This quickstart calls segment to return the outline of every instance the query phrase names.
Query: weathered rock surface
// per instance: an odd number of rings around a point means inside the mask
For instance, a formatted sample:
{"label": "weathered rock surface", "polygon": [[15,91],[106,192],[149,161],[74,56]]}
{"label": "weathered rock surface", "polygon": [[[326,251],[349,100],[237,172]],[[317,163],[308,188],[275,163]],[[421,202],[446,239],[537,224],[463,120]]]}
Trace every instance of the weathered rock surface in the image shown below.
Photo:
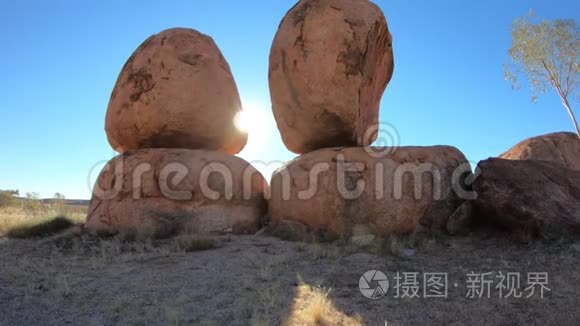
{"label": "weathered rock surface", "polygon": [[377,124],[380,99],[393,73],[394,63],[392,48],[392,38],[382,11],[369,0],[301,0],[287,13],[280,25],[272,46],[270,56],[269,81],[274,114],[285,145],[290,150],[296,153],[305,153],[316,149],[340,146],[370,145],[377,137],[372,127]]}
{"label": "weathered rock surface", "polygon": [[265,216],[267,203],[264,195],[268,186],[262,175],[248,163],[240,158],[217,151],[174,149],[144,149],[146,150],[129,151],[116,157],[109,162],[109,168],[103,169],[96,183],[89,209],[86,226],[90,230],[121,231],[128,229],[150,227],[171,232],[186,230],[190,232],[203,233],[253,233],[259,229]]}
{"label": "weathered rock surface", "polygon": [[357,236],[355,230],[366,230],[376,236],[411,233],[419,229],[443,229],[449,217],[462,201],[459,196],[466,175],[470,175],[471,171],[466,159],[460,151],[452,147],[442,146],[433,147],[401,147],[380,157],[371,156],[362,148],[336,148],[314,151],[296,158],[274,173],[271,182],[271,197],[269,201],[269,213],[273,227],[284,225],[300,223],[323,238],[329,238]]}
{"label": "weathered rock surface", "polygon": [[447,223],[446,228],[449,234],[454,235],[463,235],[469,233],[471,224],[473,223],[474,218],[472,202],[470,201],[466,201],[462,203],[450,217]]}
{"label": "weathered rock surface", "polygon": [[473,201],[474,209],[479,218],[521,234],[538,235],[550,237],[565,234],[577,234],[580,230],[580,171],[564,168],[559,164],[545,161],[523,160],[488,159],[478,164],[479,173],[473,184],[473,189],[478,195],[477,200]]}
{"label": "weathered rock surface", "polygon": [[580,170],[580,139],[576,134],[569,132],[559,132],[530,138],[523,141],[501,155],[500,158],[515,160],[540,160],[558,163],[568,168],[576,170]]}
{"label": "weathered rock surface", "polygon": [[191,29],[173,28],[152,36],[137,48],[122,69],[112,93],[106,116],[106,130],[109,142],[114,149],[120,153],[130,150],[146,148],[178,148],[219,150],[234,154],[239,152],[246,145],[247,135],[239,131],[234,124],[235,116],[242,108],[237,88],[228,64],[214,42],[210,37]]}

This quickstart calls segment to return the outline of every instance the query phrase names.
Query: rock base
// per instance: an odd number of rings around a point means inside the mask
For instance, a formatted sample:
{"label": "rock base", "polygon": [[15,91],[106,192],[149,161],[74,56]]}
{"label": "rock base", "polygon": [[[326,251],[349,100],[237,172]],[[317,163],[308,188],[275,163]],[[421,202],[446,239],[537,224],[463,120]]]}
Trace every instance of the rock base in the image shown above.
{"label": "rock base", "polygon": [[354,231],[363,229],[376,236],[411,233],[423,228],[428,230],[443,229],[449,217],[462,202],[461,196],[468,195],[464,190],[463,183],[465,176],[472,173],[463,154],[453,147],[436,146],[432,147],[401,147],[393,150],[374,148],[375,153],[383,151],[383,157],[369,154],[365,148],[339,148],[320,150],[300,156],[275,172],[271,182],[271,197],[269,201],[269,211],[272,227],[278,226],[292,230],[307,230],[325,239],[346,238],[354,235]]}
{"label": "rock base", "polygon": [[111,160],[101,173],[95,185],[86,223],[86,228],[93,231],[117,232],[132,229],[150,229],[163,233],[171,233],[185,231],[204,234],[217,233],[254,233],[261,228],[266,211],[267,203],[264,195],[268,189],[267,183],[261,174],[247,162],[237,157],[216,151],[176,149],[144,149],[124,153]]}

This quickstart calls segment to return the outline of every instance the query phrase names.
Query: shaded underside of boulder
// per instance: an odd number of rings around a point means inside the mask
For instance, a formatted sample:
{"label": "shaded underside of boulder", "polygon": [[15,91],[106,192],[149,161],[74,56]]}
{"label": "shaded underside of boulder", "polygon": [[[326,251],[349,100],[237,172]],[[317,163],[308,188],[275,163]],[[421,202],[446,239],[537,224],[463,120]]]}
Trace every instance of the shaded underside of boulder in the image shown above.
{"label": "shaded underside of boulder", "polygon": [[112,159],[102,171],[95,185],[86,223],[87,229],[97,231],[121,231],[137,228],[147,228],[158,229],[163,232],[224,233],[254,233],[261,227],[266,211],[267,203],[264,195],[268,190],[268,186],[262,175],[246,161],[231,155],[215,151],[176,149],[146,149],[126,152]]}
{"label": "shaded underside of boulder", "polygon": [[280,225],[286,229],[301,230],[297,225],[302,224],[310,231],[324,238],[342,238],[351,236],[356,228],[358,235],[366,233],[378,236],[412,233],[420,229],[433,230],[444,228],[449,217],[460,204],[462,200],[457,192],[463,197],[465,177],[471,174],[471,169],[464,155],[456,148],[445,146],[428,147],[401,147],[387,151],[381,156],[371,155],[363,148],[336,148],[314,151],[296,158],[274,173],[271,182],[271,197],[269,201],[269,213],[273,227]]}

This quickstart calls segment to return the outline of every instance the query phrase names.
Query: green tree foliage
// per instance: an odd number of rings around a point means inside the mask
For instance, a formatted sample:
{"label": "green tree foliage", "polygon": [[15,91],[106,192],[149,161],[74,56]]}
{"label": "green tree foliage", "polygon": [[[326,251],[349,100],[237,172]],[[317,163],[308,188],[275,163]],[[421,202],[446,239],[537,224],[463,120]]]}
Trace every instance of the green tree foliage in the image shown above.
{"label": "green tree foliage", "polygon": [[529,82],[532,92],[532,100],[536,101],[539,95],[544,94],[549,87],[555,89],[572,120],[577,133],[580,137],[580,130],[570,103],[570,98],[579,99],[577,77],[579,70],[578,53],[580,49],[580,31],[574,20],[536,21],[532,11],[529,15],[515,20],[512,27],[512,45],[508,52],[511,59],[510,63],[504,65],[505,78],[512,82],[513,88],[519,88],[518,75],[524,75]]}
{"label": "green tree foliage", "polygon": [[54,203],[53,201],[54,206],[57,210],[61,211],[64,209],[65,199],[66,199],[64,195],[58,192],[54,194]]}
{"label": "green tree foliage", "polygon": [[16,201],[16,196],[20,195],[18,190],[0,190],[0,207],[8,206],[14,204]]}
{"label": "green tree foliage", "polygon": [[24,207],[27,211],[34,212],[39,211],[42,207],[42,202],[41,202],[39,194],[34,192],[28,192],[30,193],[26,193],[25,198],[26,196],[26,200],[24,203]]}
{"label": "green tree foliage", "polygon": [[40,198],[39,194],[35,192],[30,192],[26,193],[26,198],[30,200],[39,200]]}
{"label": "green tree foliage", "polygon": [[54,199],[58,200],[63,201],[66,199],[64,195],[63,195],[58,192],[56,194],[55,192]]}

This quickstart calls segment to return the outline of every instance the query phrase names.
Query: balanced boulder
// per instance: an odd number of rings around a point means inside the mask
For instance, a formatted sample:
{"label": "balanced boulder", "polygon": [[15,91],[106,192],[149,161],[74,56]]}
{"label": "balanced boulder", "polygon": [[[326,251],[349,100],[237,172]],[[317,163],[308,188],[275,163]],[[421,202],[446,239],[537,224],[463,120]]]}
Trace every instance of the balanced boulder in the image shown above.
{"label": "balanced boulder", "polygon": [[88,229],[96,231],[120,231],[150,227],[157,230],[182,231],[186,230],[198,233],[254,233],[260,228],[267,204],[264,194],[268,191],[268,186],[262,175],[248,163],[240,158],[217,151],[174,149],[146,149],[126,152],[112,159],[101,173],[95,185],[86,223]]}
{"label": "balanced boulder", "polygon": [[392,48],[392,38],[382,11],[369,0],[300,0],[284,17],[274,39],[270,55],[269,80],[273,111],[284,142],[288,149],[296,153],[304,153],[318,149],[339,146],[369,146],[376,138],[379,106],[382,95],[393,73],[394,63]]}
{"label": "balanced boulder", "polygon": [[295,225],[290,229],[299,230],[298,224],[325,238],[345,238],[366,232],[376,236],[411,233],[418,230],[436,230],[444,228],[449,217],[461,203],[462,199],[471,196],[464,186],[465,177],[471,174],[471,169],[464,155],[456,148],[445,146],[429,147],[402,147],[390,150],[375,148],[382,156],[369,154],[366,148],[336,148],[319,150],[302,155],[274,172],[271,183],[271,197],[269,201],[269,213],[274,231],[279,226],[285,228],[288,224]]}
{"label": "balanced boulder", "polygon": [[130,150],[146,148],[177,148],[218,150],[233,154],[238,153],[246,145],[247,135],[236,128],[234,123],[236,116],[241,110],[241,103],[236,85],[228,64],[214,42],[210,37],[191,29],[173,28],[152,36],[137,48],[122,69],[112,93],[106,116],[106,130],[109,142],[114,149],[121,153]]}
{"label": "balanced boulder", "polygon": [[508,229],[520,235],[539,235],[549,237],[559,236],[563,234],[580,234],[580,171],[565,168],[556,163],[544,161],[524,160],[489,159],[478,163],[478,174],[473,183],[473,189],[477,194],[477,199],[471,203],[478,218]]}
{"label": "balanced boulder", "polygon": [[571,169],[580,170],[580,138],[576,134],[569,132],[559,132],[530,138],[523,141],[501,155],[500,158],[515,160],[539,160],[555,162]]}

